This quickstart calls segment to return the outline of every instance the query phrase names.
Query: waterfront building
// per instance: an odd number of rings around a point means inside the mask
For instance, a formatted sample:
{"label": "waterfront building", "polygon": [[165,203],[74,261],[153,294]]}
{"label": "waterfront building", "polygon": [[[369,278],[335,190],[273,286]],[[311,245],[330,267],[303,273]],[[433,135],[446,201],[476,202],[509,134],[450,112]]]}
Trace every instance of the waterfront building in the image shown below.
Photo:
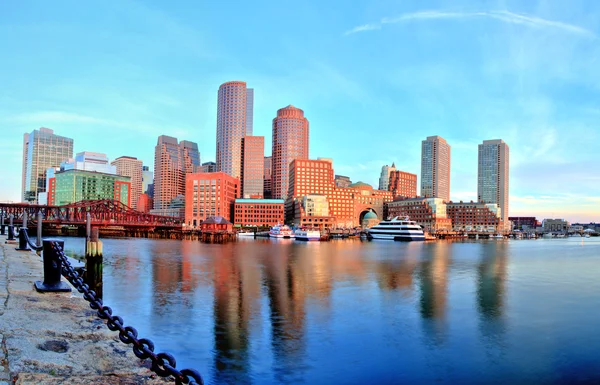
{"label": "waterfront building", "polygon": [[202,163],[201,170],[201,172],[205,173],[208,172],[216,172],[217,170],[216,166],[216,162],[211,162],[213,161],[209,162]]}
{"label": "waterfront building", "polygon": [[432,232],[443,232],[452,230],[452,221],[447,215],[447,206],[443,199],[439,198],[410,198],[406,199],[400,198],[386,204],[386,214],[387,218],[393,218],[397,216],[403,217],[407,216],[421,226],[425,231]]}
{"label": "waterfront building", "polygon": [[233,222],[233,207],[236,198],[239,198],[240,192],[240,183],[238,179],[234,178],[223,172],[214,172],[212,173],[192,173],[186,175],[185,204],[185,222],[187,226],[198,227],[202,221],[211,216],[221,216]]}
{"label": "waterfront building", "polygon": [[439,136],[431,136],[422,142],[421,167],[421,196],[428,198],[434,197],[442,199],[447,202],[450,200],[450,177],[451,155],[451,148],[444,139]]}
{"label": "waterfront building", "polygon": [[155,149],[154,170],[155,175],[154,182],[154,209],[167,209],[174,198],[185,193],[186,180],[185,179],[186,174],[197,172],[200,166],[200,156],[196,142],[182,141],[178,143],[178,139],[165,135],[161,135],[158,139]]}
{"label": "waterfront building", "polygon": [[264,189],[263,191],[265,199],[270,199],[272,196],[272,156],[265,156],[264,159],[264,178],[263,176],[264,184],[263,182]]}
{"label": "waterfront building", "polygon": [[210,216],[200,224],[200,228],[202,232],[233,232],[233,224],[225,218],[221,216]]}
{"label": "waterfront building", "polygon": [[396,170],[395,167],[395,163],[393,163],[392,166],[384,165],[382,168],[379,180],[379,190],[389,191],[389,188],[390,174]]}
{"label": "waterfront building", "polygon": [[142,166],[142,192],[143,194],[147,194],[150,198],[152,198],[154,194],[154,173],[150,171],[149,167],[147,166]]}
{"label": "waterfront building", "polygon": [[509,217],[508,220],[513,224],[513,229],[524,230],[534,230],[542,224],[534,217]]}
{"label": "waterfront building", "polygon": [[484,203],[496,203],[501,208],[503,221],[508,226],[509,218],[509,146],[502,140],[484,140],[483,143],[478,145],[478,201]]}
{"label": "waterfront building", "polygon": [[85,200],[102,200],[106,199],[118,201],[129,207],[131,206],[131,185],[129,177],[111,174],[75,169],[69,169],[56,172],[53,178],[50,178],[50,184],[48,194],[48,205],[64,205]]}
{"label": "waterfront building", "polygon": [[349,187],[352,183],[352,182],[348,176],[336,175],[335,175],[334,179],[336,186],[341,188],[345,188]]}
{"label": "waterfront building", "polygon": [[388,190],[392,192],[392,197],[399,197],[413,198],[417,196],[417,176],[418,175],[398,170],[390,171]]}
{"label": "waterfront building", "polygon": [[35,130],[28,134],[24,134],[23,142],[22,189],[22,201],[30,203],[38,203],[38,194],[47,191],[46,179],[46,170],[51,167],[59,167],[61,162],[65,160],[73,157],[73,139],[57,135],[55,135],[53,130],[43,127],[38,130]]}
{"label": "waterfront building", "polygon": [[136,206],[136,210],[140,212],[148,213],[149,211],[153,209],[153,200],[149,195],[144,193],[139,195]]}
{"label": "waterfront building", "polygon": [[569,222],[563,219],[544,219],[542,222],[542,227],[544,232],[567,232],[568,227],[571,226]]}
{"label": "waterfront building", "polygon": [[309,123],[302,110],[291,105],[277,111],[277,117],[273,119],[272,128],[272,197],[278,199],[284,199],[287,197],[289,186],[288,180],[290,167],[290,163],[296,159],[309,159]]}
{"label": "waterfront building", "polygon": [[381,222],[380,221],[375,213],[371,211],[367,212],[362,219],[361,226],[363,229],[367,229],[377,225]]}
{"label": "waterfront building", "polygon": [[236,225],[265,227],[271,227],[284,222],[284,201],[277,199],[236,199],[234,207],[234,222]]}
{"label": "waterfront building", "polygon": [[[388,202],[392,200],[391,192],[387,191],[375,190],[368,184],[361,182],[354,183],[347,188],[340,188],[335,185],[332,160],[320,158],[316,160],[301,159],[293,160],[290,165],[288,196],[286,200],[286,222],[302,226],[325,228],[334,227],[341,227],[348,228],[360,226],[363,218],[369,211],[375,212],[380,220],[382,219],[384,202]],[[321,200],[320,195],[326,199],[327,205],[317,203]],[[321,209],[312,211],[310,207],[320,207]],[[327,211],[323,210],[327,206]]]}
{"label": "waterfront building", "polygon": [[241,181],[242,185],[242,196],[245,198],[264,198],[264,136],[247,136],[242,139],[242,177]]}
{"label": "waterfront building", "polygon": [[143,170],[143,162],[134,157],[126,156],[121,156],[110,163],[116,168],[116,174],[130,177],[131,183],[131,209],[137,210],[138,201],[143,189],[143,178],[142,174]]}
{"label": "waterfront building", "polygon": [[222,84],[219,88],[218,92],[217,115],[216,156],[216,170],[223,172],[235,178],[240,179],[242,172],[242,138],[252,135],[253,103],[253,90],[246,87],[246,83],[242,81],[231,81]]}
{"label": "waterfront building", "polygon": [[114,175],[117,174],[115,166],[110,164],[110,162],[106,154],[94,152],[81,152],[76,154],[75,158],[70,158],[63,161],[60,165],[61,171],[70,170],[79,170],[90,171]]}
{"label": "waterfront building", "polygon": [[452,221],[453,231],[460,231],[497,232],[502,231],[503,227],[501,211],[497,204],[492,204],[476,202],[465,203],[461,201],[457,203],[449,202],[446,206],[447,215]]}

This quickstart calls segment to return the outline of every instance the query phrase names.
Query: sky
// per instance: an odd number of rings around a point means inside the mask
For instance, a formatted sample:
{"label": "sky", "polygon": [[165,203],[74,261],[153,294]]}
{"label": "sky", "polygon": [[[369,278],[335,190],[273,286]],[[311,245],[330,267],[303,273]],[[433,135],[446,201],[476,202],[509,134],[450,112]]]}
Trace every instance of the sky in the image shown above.
{"label": "sky", "polygon": [[164,134],[198,143],[202,162],[215,160],[216,106],[219,84],[241,79],[254,89],[254,135],[265,135],[265,155],[271,155],[272,120],[277,110],[290,104],[303,109],[310,123],[310,156],[333,158],[335,173],[377,186],[382,165],[394,163],[399,170],[420,174],[421,140],[439,134],[451,145],[451,200],[475,201],[477,193],[477,145],[487,139],[503,139],[510,147],[510,215],[564,218],[574,222],[600,221],[600,3],[593,0],[513,1],[417,0],[194,1],[112,0],[89,2],[64,0],[46,1],[0,1],[0,149],[4,159],[0,180],[0,201],[20,201],[23,134],[45,126],[74,140],[74,152],[89,151],[106,153],[110,159],[125,155],[137,157],[152,168],[157,137]]}

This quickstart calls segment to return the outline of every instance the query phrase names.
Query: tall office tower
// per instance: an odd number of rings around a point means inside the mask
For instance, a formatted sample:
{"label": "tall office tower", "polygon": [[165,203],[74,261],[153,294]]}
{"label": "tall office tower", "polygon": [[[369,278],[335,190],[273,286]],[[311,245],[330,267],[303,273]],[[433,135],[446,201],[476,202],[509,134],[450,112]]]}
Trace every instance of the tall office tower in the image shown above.
{"label": "tall office tower", "polygon": [[509,146],[502,140],[484,140],[483,143],[478,145],[478,201],[484,203],[495,203],[501,208],[501,216],[505,225],[508,224],[509,208]]}
{"label": "tall office tower", "polygon": [[444,139],[439,136],[431,136],[422,142],[421,179],[421,196],[427,198],[440,198],[446,201],[450,201],[450,175],[451,153],[451,148]]}
{"label": "tall office tower", "polygon": [[271,199],[272,195],[272,156],[264,156],[264,177],[263,175],[264,184],[263,191],[264,189],[264,199]]}
{"label": "tall office tower", "polygon": [[157,146],[155,148],[154,173],[155,173],[154,184],[154,209],[166,209],[174,198],[185,193],[185,174],[198,171],[200,164],[200,156],[196,143],[185,141],[178,142],[176,138],[163,135],[158,138]]}
{"label": "tall office tower", "polygon": [[142,192],[143,194],[147,194],[150,198],[153,198],[154,192],[154,173],[150,171],[148,166],[142,166]]}
{"label": "tall office tower", "polygon": [[130,177],[131,188],[130,197],[131,208],[137,210],[137,204],[139,197],[143,192],[143,178],[142,174],[143,170],[143,162],[134,157],[122,156],[116,159],[110,164],[116,167],[116,171],[117,175],[126,176]]}
{"label": "tall office tower", "polygon": [[379,190],[387,191],[389,190],[389,186],[390,174],[394,171],[396,171],[395,164],[394,162],[391,167],[387,165],[383,166],[382,167],[382,168],[379,180]]}
{"label": "tall office tower", "polygon": [[233,81],[222,84],[219,88],[218,95],[216,157],[217,171],[221,171],[240,180],[242,171],[241,146],[242,138],[247,135],[252,135],[253,103],[253,89],[246,89],[246,83],[241,81]]}
{"label": "tall office tower", "polygon": [[73,139],[60,136],[54,134],[53,130],[43,127],[38,130],[34,130],[29,134],[24,134],[23,152],[22,198],[23,202],[38,203],[38,194],[47,191],[46,187],[46,169],[60,166],[61,162],[73,157]]}
{"label": "tall office tower", "polygon": [[264,198],[264,136],[247,136],[242,139],[242,197],[245,198]]}
{"label": "tall office tower", "polygon": [[216,172],[216,163],[214,162],[204,162],[206,163],[202,163],[201,170],[200,172],[204,173],[211,172]]}
{"label": "tall office tower", "polygon": [[292,161],[296,159],[309,159],[309,123],[302,110],[291,105],[277,111],[277,117],[273,119],[272,144],[272,197],[276,199],[286,199],[288,192],[289,166]]}

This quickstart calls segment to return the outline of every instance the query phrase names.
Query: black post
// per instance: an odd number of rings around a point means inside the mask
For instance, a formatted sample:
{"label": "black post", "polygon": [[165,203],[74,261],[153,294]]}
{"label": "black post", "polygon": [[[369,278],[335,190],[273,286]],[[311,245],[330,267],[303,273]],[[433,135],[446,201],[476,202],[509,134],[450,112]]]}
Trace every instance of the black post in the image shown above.
{"label": "black post", "polygon": [[13,215],[12,213],[9,217],[8,236],[7,241],[11,241],[15,240],[14,235],[13,219]]}
{"label": "black post", "polygon": [[66,283],[61,281],[62,269],[62,265],[57,252],[52,245],[55,242],[59,244],[62,250],[64,246],[64,241],[59,239],[43,239],[43,252],[44,274],[44,281],[35,281],[35,287],[38,292],[71,292],[71,287]]}
{"label": "black post", "polygon": [[6,234],[5,230],[4,217],[4,213],[3,211],[0,215],[0,235],[4,235]]}
{"label": "black post", "polygon": [[21,228],[19,232],[19,245],[16,249],[16,250],[21,251],[30,251],[30,248],[28,247],[27,238],[27,229],[25,228]]}

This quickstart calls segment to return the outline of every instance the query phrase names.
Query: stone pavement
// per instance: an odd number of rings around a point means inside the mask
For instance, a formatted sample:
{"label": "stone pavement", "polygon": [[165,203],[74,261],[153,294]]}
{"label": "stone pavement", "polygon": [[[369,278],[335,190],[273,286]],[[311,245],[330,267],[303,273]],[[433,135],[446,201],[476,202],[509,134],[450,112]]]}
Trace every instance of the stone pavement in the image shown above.
{"label": "stone pavement", "polygon": [[43,280],[43,263],[41,257],[32,251],[15,251],[16,243],[6,243],[6,236],[0,236],[0,384],[40,385],[75,384],[81,385],[102,384],[144,385],[174,383],[158,378],[149,369],[150,360],[142,361],[133,354],[130,345],[123,344],[118,338],[118,333],[110,331],[96,313],[75,289],[70,293],[38,293],[33,286],[36,280]]}

